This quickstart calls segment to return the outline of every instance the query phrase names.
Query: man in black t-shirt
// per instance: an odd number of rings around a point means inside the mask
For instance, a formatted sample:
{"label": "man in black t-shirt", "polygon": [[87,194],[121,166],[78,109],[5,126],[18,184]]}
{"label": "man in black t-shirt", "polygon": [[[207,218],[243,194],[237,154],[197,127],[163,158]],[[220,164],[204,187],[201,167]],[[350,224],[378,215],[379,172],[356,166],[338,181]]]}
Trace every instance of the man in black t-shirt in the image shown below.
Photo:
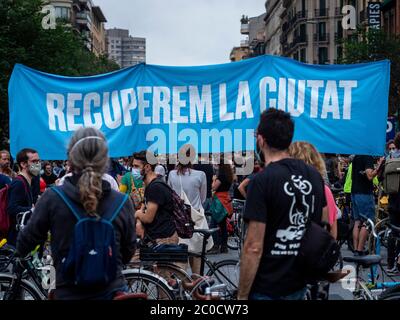
{"label": "man in black t-shirt", "polygon": [[375,202],[373,192],[373,179],[377,176],[379,167],[383,160],[383,158],[379,161],[377,169],[374,169],[374,160],[372,156],[364,155],[356,155],[353,160],[352,165],[352,188],[351,192],[352,200],[352,210],[353,218],[355,222],[353,232],[353,243],[356,256],[366,254],[364,247],[368,236],[368,232],[365,227],[360,228],[362,221],[365,220],[362,216],[375,221]]}
{"label": "man in black t-shirt", "polygon": [[154,171],[157,164],[151,164],[147,161],[146,152],[142,151],[133,155],[133,168],[141,170],[141,175],[145,184],[144,202],[144,206],[135,212],[135,218],[138,219],[137,228],[139,236],[141,235],[141,228],[144,227],[144,233],[146,237],[159,243],[178,243],[179,240],[173,219],[173,211],[172,194],[170,189],[165,183],[158,179],[156,174]]}
{"label": "man in black t-shirt", "polygon": [[[265,156],[266,166],[264,170],[255,176],[249,185],[244,219],[249,221],[248,229],[241,260],[241,264],[238,299],[271,300],[300,300],[304,299],[307,283],[296,264],[301,241],[306,229],[306,223],[311,219],[316,222],[327,221],[327,212],[323,181],[321,175],[311,166],[306,165],[303,161],[289,158],[287,150],[292,140],[294,131],[294,124],[289,114],[279,110],[270,109],[261,115],[260,123],[257,129],[257,144]],[[302,199],[300,203],[295,199]]]}
{"label": "man in black t-shirt", "polygon": [[46,185],[48,188],[54,185],[57,179],[57,176],[53,173],[53,169],[51,164],[49,163],[51,162],[45,162],[43,166],[44,170],[44,172],[41,177],[45,181]]}

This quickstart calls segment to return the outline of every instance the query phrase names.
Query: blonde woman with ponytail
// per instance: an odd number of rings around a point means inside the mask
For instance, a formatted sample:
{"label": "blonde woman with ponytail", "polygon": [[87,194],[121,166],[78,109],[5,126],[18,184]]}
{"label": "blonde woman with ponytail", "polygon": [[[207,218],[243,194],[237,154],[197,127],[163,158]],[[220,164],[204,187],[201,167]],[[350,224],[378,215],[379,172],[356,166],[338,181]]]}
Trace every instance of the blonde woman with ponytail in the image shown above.
{"label": "blonde woman with ponytail", "polygon": [[325,183],[325,195],[328,207],[328,221],[331,229],[330,233],[336,240],[337,234],[337,208],[334,199],[333,195],[328,185],[327,171],[326,170],[325,163],[320,153],[316,149],[313,145],[307,142],[295,142],[290,145],[289,149],[289,153],[292,158],[303,160],[307,164],[313,166],[321,175]]}
{"label": "blonde woman with ponytail", "polygon": [[[49,230],[51,234],[51,245],[57,277],[54,295],[56,299],[112,299],[117,291],[127,291],[126,282],[122,274],[123,265],[129,262],[135,251],[136,238],[133,206],[130,200],[124,202],[116,218],[112,221],[115,237],[115,253],[117,264],[116,278],[104,286],[88,290],[82,290],[64,279],[62,270],[63,262],[68,254],[73,238],[77,219],[67,205],[59,196],[59,192],[54,189],[48,189],[39,200],[28,226],[20,234],[17,244],[17,250],[21,256],[25,256],[39,244],[45,241]],[[72,176],[66,178],[64,184],[56,189],[62,191],[72,204],[88,217],[100,217],[114,209],[115,205],[121,197],[119,193],[111,188],[109,183],[101,178],[107,169],[108,159],[108,149],[106,139],[101,132],[93,128],[82,128],[77,131],[71,139],[67,150],[68,160],[71,167]]]}

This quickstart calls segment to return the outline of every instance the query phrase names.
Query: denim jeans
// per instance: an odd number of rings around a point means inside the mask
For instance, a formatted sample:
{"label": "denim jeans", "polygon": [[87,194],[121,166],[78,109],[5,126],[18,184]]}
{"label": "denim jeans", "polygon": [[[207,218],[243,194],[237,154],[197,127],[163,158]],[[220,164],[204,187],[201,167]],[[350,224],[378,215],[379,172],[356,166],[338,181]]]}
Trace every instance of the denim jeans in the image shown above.
{"label": "denim jeans", "polygon": [[306,294],[307,288],[305,288],[286,296],[276,297],[272,297],[264,294],[258,293],[253,293],[249,296],[249,300],[304,300]]}

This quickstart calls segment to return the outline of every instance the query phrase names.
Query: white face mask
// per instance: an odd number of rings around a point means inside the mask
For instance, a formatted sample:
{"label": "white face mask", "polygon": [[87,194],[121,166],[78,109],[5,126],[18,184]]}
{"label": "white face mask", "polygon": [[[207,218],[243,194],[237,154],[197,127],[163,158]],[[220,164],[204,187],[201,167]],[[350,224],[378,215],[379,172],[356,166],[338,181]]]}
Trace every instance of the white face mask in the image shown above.
{"label": "white face mask", "polygon": [[140,169],[134,168],[132,168],[132,171],[131,171],[134,178],[137,179],[142,179],[143,177],[142,178]]}
{"label": "white face mask", "polygon": [[31,164],[29,167],[29,171],[32,176],[36,176],[35,177],[39,175],[41,170],[41,164],[39,163],[37,164]]}

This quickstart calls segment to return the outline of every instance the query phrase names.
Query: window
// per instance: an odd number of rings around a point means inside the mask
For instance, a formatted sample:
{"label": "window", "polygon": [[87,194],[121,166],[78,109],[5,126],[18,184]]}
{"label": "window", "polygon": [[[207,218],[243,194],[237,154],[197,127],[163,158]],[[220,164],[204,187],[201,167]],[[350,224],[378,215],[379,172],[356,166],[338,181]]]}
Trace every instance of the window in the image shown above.
{"label": "window", "polygon": [[321,22],[319,23],[318,24],[318,38],[320,41],[324,41],[328,40],[326,38],[326,24],[325,22]]}
{"label": "window", "polygon": [[56,18],[68,20],[70,20],[70,9],[66,7],[55,7]]}
{"label": "window", "polygon": [[342,21],[338,21],[337,24],[337,39],[339,40],[343,38],[343,32]]}
{"label": "window", "polygon": [[300,33],[299,35],[300,37],[300,41],[302,41],[302,42],[306,41],[306,24],[301,24],[300,27],[300,31],[299,29]]}
{"label": "window", "polygon": [[307,61],[306,54],[306,48],[302,48],[300,51],[300,60],[301,62],[305,62]]}
{"label": "window", "polygon": [[328,62],[328,48],[326,47],[319,47],[318,50],[318,63],[321,64],[327,64]]}

